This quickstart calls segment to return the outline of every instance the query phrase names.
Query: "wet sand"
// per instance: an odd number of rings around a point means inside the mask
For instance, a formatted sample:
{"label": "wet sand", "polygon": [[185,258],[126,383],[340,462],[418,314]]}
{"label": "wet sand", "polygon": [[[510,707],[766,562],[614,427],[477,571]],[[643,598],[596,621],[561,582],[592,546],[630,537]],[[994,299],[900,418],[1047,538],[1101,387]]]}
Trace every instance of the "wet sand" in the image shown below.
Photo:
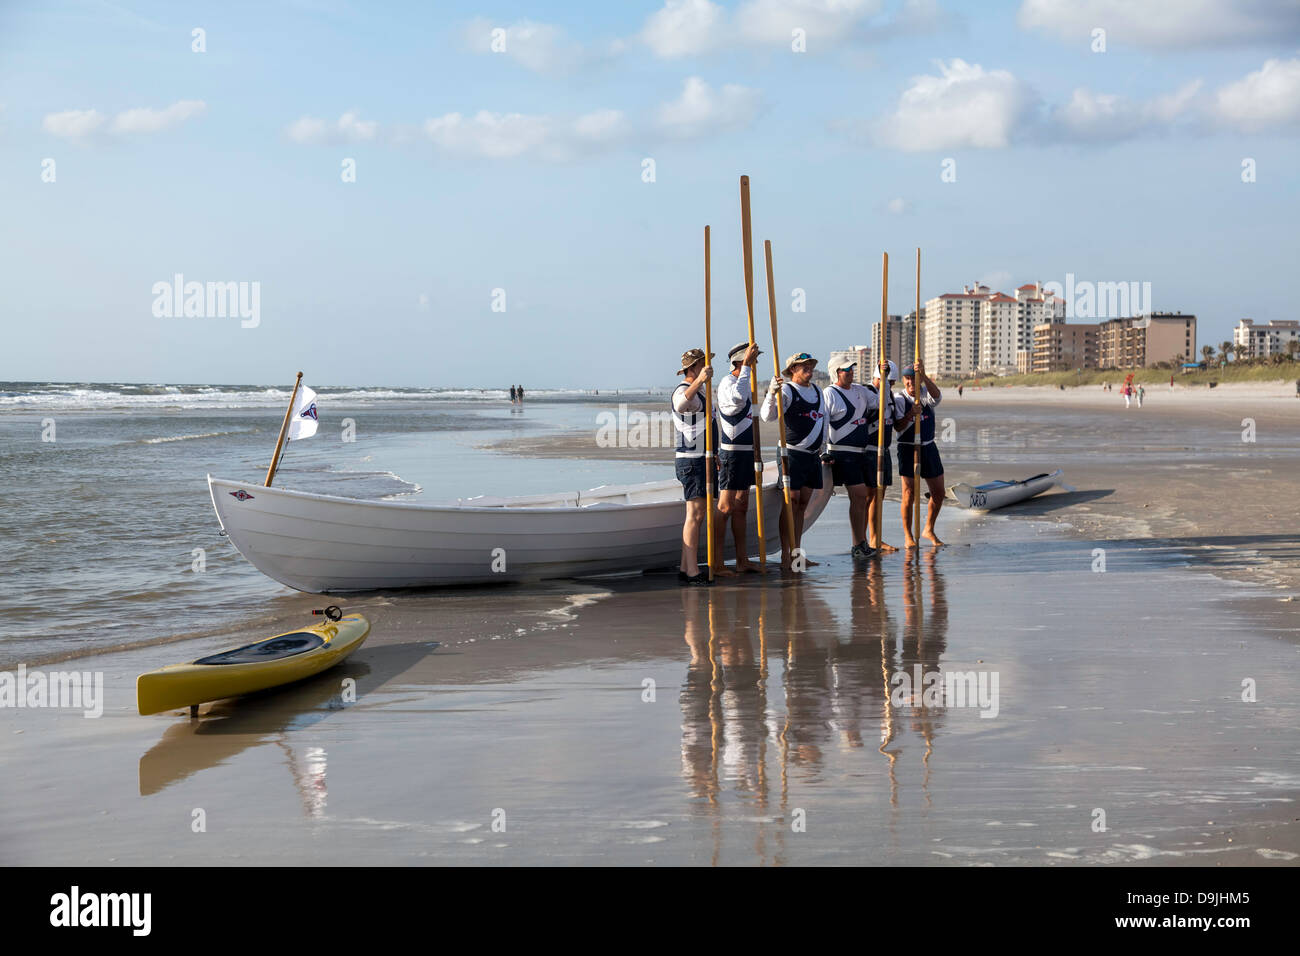
{"label": "wet sand", "polygon": [[[329,598],[372,619],[372,638],[343,667],[283,691],[205,707],[196,722],[179,712],[144,718],[134,712],[135,674],[269,632],[215,635],[189,644],[135,649],[59,665],[104,673],[107,706],[98,720],[59,709],[0,709],[0,860],[26,864],[548,864],[1293,865],[1300,856],[1300,754],[1294,731],[1300,716],[1296,605],[1284,599],[1285,545],[1259,540],[1290,531],[1210,490],[1160,504],[1161,479],[1178,480],[1179,440],[1214,474],[1278,473],[1273,497],[1293,496],[1295,437],[1284,407],[1256,410],[1260,442],[1244,451],[1227,443],[1234,408],[1221,423],[1198,403],[1124,420],[1110,406],[1030,404],[1011,425],[1001,393],[944,402],[958,435],[946,457],[951,475],[989,478],[1063,465],[1078,493],[1050,495],[1030,507],[980,517],[951,509],[939,527],[952,546],[909,563],[897,554],[857,571],[849,563],[846,506],[836,497],[805,543],[823,563],[803,576],[680,590],[669,574],[503,588]],[[998,680],[984,703],[928,697],[900,680],[937,673]],[[287,629],[327,599],[283,592],[271,613]],[[1104,463],[1078,435],[1127,435]],[[1204,512],[1208,518],[1188,537],[1147,536]],[[890,502],[885,538],[899,540],[898,511]],[[1246,547],[1223,540],[1220,520],[1251,542]],[[1253,681],[1258,700],[1243,702],[1243,681]],[[356,700],[344,700],[344,680],[355,680]],[[1106,571],[1094,571],[1097,548],[1105,549]],[[1135,509],[1145,490],[1157,508]]]}

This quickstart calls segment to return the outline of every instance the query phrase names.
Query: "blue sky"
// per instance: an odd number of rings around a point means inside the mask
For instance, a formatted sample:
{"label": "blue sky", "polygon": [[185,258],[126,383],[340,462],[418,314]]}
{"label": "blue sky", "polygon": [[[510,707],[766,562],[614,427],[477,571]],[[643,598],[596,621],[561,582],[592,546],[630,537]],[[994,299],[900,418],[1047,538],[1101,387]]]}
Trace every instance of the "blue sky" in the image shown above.
{"label": "blue sky", "polygon": [[[1300,5],[1290,2],[1059,0],[967,4],[953,0],[806,0],[385,4],[334,2],[185,4],[56,0],[0,4],[0,263],[1,380],[287,382],[300,367],[317,384],[631,387],[671,383],[681,351],[702,341],[702,226],[713,226],[714,351],[745,337],[737,178],[752,177],[759,327],[767,329],[760,240],[773,240],[782,349],[816,353],[865,341],[880,309],[880,252],[892,253],[891,312],[911,305],[913,248],[924,249],[923,299],[980,278],[1006,290],[1031,280],[1151,281],[1155,309],[1195,311],[1202,344],[1226,340],[1238,317],[1289,318],[1300,203]],[[157,318],[152,287],[179,272],[189,281],[260,282],[260,324],[244,329],[237,318]],[[790,312],[792,289],[806,290],[807,312]],[[957,181],[940,181],[943,159],[956,160]],[[1242,183],[1242,159],[1255,160],[1256,182]],[[493,289],[505,289],[506,312],[492,312]],[[192,52],[194,27],[205,30],[206,52]],[[643,159],[655,160],[655,182],[642,182]],[[1106,51],[1094,52],[1093,28],[1105,29]],[[793,29],[804,30],[806,52],[792,51]],[[357,181],[341,181],[341,163],[351,158]],[[504,52],[490,50],[493,29],[504,30]]]}

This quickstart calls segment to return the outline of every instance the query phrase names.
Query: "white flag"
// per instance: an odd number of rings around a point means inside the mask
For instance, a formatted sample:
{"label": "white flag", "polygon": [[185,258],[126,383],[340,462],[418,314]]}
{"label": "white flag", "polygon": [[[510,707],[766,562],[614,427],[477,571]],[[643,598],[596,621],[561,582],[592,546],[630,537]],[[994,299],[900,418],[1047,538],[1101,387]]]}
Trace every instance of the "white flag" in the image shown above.
{"label": "white flag", "polygon": [[318,414],[316,402],[316,392],[305,386],[301,386],[291,419],[288,435],[290,441],[308,438],[316,433],[318,425]]}

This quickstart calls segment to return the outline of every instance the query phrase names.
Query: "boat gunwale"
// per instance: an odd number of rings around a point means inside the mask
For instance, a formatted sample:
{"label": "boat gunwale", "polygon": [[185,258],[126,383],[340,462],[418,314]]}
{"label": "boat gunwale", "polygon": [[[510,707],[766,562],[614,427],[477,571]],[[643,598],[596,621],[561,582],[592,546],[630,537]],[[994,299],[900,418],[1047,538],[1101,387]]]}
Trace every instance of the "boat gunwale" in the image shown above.
{"label": "boat gunwale", "polygon": [[[364,499],[256,485],[251,483],[215,477],[209,472],[207,479],[214,506],[220,511],[215,496],[214,482],[297,498],[364,506],[375,506],[399,509],[413,509],[426,512],[504,514],[523,512],[534,514],[562,514],[571,515],[582,512],[590,507],[579,504],[567,506],[531,506],[435,504]],[[676,506],[686,501],[680,498],[667,498],[663,500],[648,502],[602,502],[622,510],[658,508],[668,505]],[[626,487],[648,490],[657,486],[669,491],[681,486],[675,478]],[[779,479],[770,484],[764,483],[763,491],[780,488]],[[580,501],[583,492],[574,492]],[[587,491],[598,491],[601,486]],[[515,496],[520,499],[533,496]],[[625,496],[628,492],[615,493]]]}

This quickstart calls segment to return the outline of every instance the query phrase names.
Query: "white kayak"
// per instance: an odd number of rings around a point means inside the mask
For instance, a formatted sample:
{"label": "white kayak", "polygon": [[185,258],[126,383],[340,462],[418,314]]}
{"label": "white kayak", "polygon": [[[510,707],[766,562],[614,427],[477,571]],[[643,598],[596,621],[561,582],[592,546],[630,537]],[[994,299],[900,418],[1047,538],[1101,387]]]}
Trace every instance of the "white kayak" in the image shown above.
{"label": "white kayak", "polygon": [[1059,469],[1053,473],[1037,475],[1023,480],[1013,481],[1001,480],[974,486],[960,482],[948,489],[948,496],[960,507],[978,511],[989,511],[1032,498],[1054,487],[1063,483],[1063,472]]}
{"label": "white kayak", "polygon": [[[686,508],[677,479],[551,495],[466,499],[443,505],[364,500],[286,490],[208,476],[211,499],[224,533],[241,554],[262,573],[289,587],[312,593],[477,584],[623,573],[677,567]],[[767,463],[763,487],[765,549],[769,554],[779,548],[779,515],[782,495],[774,462]],[[814,495],[805,514],[805,528],[812,527],[833,493],[829,468],[823,469],[823,488]],[[751,501],[748,518],[750,552],[757,553],[756,509]],[[726,557],[733,557],[734,545],[728,534]]]}

